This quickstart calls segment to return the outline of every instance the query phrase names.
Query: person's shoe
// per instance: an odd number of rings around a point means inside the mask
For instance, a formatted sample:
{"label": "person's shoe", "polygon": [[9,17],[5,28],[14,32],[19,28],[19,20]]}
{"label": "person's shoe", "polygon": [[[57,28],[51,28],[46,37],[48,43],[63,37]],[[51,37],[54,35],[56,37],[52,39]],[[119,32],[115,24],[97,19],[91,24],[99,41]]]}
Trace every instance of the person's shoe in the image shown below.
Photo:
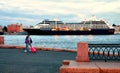
{"label": "person's shoe", "polygon": [[27,50],[24,50],[24,52],[27,52]]}
{"label": "person's shoe", "polygon": [[31,52],[31,50],[28,51]]}

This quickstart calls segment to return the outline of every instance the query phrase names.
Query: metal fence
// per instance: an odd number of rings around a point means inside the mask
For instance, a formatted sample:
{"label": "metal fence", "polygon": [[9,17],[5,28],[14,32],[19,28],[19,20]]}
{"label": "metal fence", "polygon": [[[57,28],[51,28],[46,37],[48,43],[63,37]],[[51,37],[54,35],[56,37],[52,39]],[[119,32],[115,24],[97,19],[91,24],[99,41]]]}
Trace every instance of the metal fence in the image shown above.
{"label": "metal fence", "polygon": [[89,44],[89,56],[90,60],[98,60],[111,61],[120,61],[120,44]]}

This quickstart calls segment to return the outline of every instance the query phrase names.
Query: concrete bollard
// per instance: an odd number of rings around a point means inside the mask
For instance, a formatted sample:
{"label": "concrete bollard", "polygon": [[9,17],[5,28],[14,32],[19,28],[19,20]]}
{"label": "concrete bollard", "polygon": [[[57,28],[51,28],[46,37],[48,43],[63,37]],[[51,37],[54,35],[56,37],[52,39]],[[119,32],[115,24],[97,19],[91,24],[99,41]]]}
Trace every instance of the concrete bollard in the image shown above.
{"label": "concrete bollard", "polygon": [[77,51],[76,62],[89,62],[88,51],[88,43],[86,42],[79,42],[77,45]]}
{"label": "concrete bollard", "polygon": [[2,36],[0,36],[0,44],[4,44],[4,37]]}

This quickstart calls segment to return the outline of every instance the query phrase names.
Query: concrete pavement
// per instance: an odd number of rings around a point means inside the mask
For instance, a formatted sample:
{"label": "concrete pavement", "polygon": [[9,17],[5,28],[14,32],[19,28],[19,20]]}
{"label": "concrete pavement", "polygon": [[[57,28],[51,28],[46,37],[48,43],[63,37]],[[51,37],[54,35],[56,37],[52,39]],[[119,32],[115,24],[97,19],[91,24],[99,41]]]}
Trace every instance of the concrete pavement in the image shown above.
{"label": "concrete pavement", "polygon": [[23,49],[8,49],[0,48],[0,73],[59,73],[59,69],[62,64],[62,61],[65,59],[74,60],[76,55],[76,53],[72,52],[63,52],[51,51],[47,51],[39,50],[35,53],[24,53]]}

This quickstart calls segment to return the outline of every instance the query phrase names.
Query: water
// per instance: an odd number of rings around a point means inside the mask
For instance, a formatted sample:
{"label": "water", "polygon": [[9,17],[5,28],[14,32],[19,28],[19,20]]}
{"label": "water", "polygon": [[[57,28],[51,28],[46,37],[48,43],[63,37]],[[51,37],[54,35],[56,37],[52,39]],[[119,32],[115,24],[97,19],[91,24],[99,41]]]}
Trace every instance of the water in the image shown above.
{"label": "water", "polygon": [[[58,36],[53,36],[55,35],[51,36],[45,36],[35,35],[31,35],[31,37],[33,41],[32,46],[44,47],[57,48],[72,49],[76,49],[78,41],[79,42],[88,42],[90,44],[120,44],[120,35],[74,35],[70,36],[72,35]],[[25,39],[26,35],[3,35],[5,40],[4,44],[5,43],[7,45],[20,45],[25,46]]]}

